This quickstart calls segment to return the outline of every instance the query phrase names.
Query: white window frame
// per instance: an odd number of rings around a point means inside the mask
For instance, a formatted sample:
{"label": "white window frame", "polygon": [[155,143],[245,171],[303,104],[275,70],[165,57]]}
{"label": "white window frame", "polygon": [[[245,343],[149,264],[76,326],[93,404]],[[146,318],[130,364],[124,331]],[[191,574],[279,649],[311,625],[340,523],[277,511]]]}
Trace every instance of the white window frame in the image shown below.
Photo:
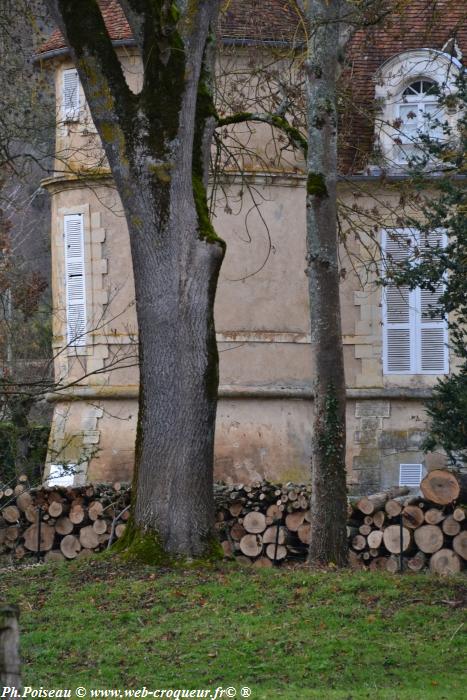
{"label": "white window frame", "polygon": [[[377,148],[380,152],[387,169],[392,167],[397,170],[406,169],[408,160],[403,161],[400,157],[400,146],[397,140],[402,140],[401,129],[396,126],[400,118],[399,105],[404,102],[403,91],[417,80],[425,80],[437,83],[444,94],[453,94],[457,91],[456,79],[462,69],[460,61],[449,54],[433,49],[423,48],[406,51],[398,54],[387,60],[375,74],[375,99],[378,110],[375,120],[375,136]],[[459,114],[454,110],[448,109],[443,116],[442,121],[446,121],[455,134]]]}
{"label": "white window frame", "polygon": [[[86,278],[85,243],[84,220],[84,213],[76,213],[74,214],[68,214],[63,217],[64,262],[65,280],[65,300],[66,322],[66,336],[68,348],[81,348],[88,344],[87,331],[87,311]],[[82,291],[81,300],[74,303],[70,303],[70,288],[69,281],[71,276],[69,272],[69,268],[70,256],[68,256],[67,236],[67,223],[72,221],[79,222],[80,227],[81,249],[82,281]],[[69,322],[70,312],[70,307],[75,305],[78,306],[82,303],[83,311],[84,332],[77,337],[73,332]]]}
{"label": "white window frame", "polygon": [[[79,122],[81,106],[81,88],[77,70],[73,68],[63,70],[62,77],[61,100],[61,108],[62,120],[65,122]],[[66,95],[66,80],[72,76],[76,79],[76,88],[73,97],[74,97],[73,104],[67,104]]]}
{"label": "white window frame", "polygon": [[[383,347],[383,375],[412,375],[416,374],[441,376],[449,373],[448,327],[447,321],[431,320],[422,316],[422,289],[418,287],[408,292],[409,322],[388,322],[387,288],[383,288],[382,297]],[[443,370],[422,370],[422,330],[437,329],[443,327],[444,353],[444,363]],[[396,370],[390,369],[390,363],[388,353],[389,344],[388,339],[388,330],[409,330],[410,356],[410,368],[406,370]],[[382,272],[385,276],[385,267],[384,256],[386,252],[388,237],[400,236],[408,240],[413,240],[413,247],[421,245],[421,233],[412,229],[398,228],[396,229],[383,229],[382,234],[383,268]],[[441,244],[444,248],[446,244],[446,235],[442,233]]]}
{"label": "white window frame", "polygon": [[[394,150],[394,159],[398,164],[405,165],[409,162],[410,158],[417,155],[417,150],[420,155],[423,151],[423,144],[421,147],[420,134],[424,133],[430,136],[432,139],[441,137],[438,127],[433,127],[424,115],[427,114],[427,108],[434,107],[439,113],[435,116],[442,124],[446,119],[446,115],[445,110],[441,108],[437,100],[431,96],[421,93],[418,95],[414,94],[404,95],[405,90],[414,83],[419,81],[430,82],[434,83],[433,79],[422,76],[414,80],[412,78],[409,83],[405,86],[399,99],[396,105],[396,115],[397,121],[401,123],[398,137],[400,144],[395,143]],[[406,106],[410,106],[416,116],[412,124],[416,126],[416,134],[413,138],[404,131],[404,120],[402,112]],[[404,149],[400,146],[414,146],[413,155],[409,153],[404,153]]]}

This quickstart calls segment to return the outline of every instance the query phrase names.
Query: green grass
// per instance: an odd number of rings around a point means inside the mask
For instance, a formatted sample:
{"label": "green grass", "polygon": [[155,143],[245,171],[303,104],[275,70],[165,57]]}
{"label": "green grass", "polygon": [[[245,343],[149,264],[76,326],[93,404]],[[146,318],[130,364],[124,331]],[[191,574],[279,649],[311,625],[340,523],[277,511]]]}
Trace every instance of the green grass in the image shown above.
{"label": "green grass", "polygon": [[0,596],[21,606],[24,685],[37,687],[136,688],[197,688],[236,687],[239,698],[242,685],[252,687],[252,700],[281,698],[285,700],[315,698],[356,700],[361,698],[403,700],[456,699],[466,698],[466,669],[465,578],[441,579],[427,575],[392,576],[379,573],[311,572],[307,570],[257,570],[229,564],[221,567],[170,571],[132,565],[102,556],[65,564],[55,564],[19,572],[4,573],[0,582]]}

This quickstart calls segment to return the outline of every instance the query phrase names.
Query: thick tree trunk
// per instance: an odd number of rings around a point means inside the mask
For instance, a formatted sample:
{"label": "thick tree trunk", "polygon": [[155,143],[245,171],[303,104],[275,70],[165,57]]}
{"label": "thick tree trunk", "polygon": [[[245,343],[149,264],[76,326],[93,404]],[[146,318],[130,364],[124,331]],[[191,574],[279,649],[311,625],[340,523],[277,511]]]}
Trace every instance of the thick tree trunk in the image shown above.
{"label": "thick tree trunk", "polygon": [[311,332],[315,382],[314,427],[312,458],[311,535],[309,559],[311,563],[347,565],[346,521],[347,504],[346,497],[345,448],[345,385],[340,313],[336,196],[337,164],[337,133],[336,84],[340,69],[340,24],[338,20],[341,3],[337,0],[308,2],[310,37],[308,45],[307,84],[308,155],[307,162],[307,269],[311,315]]}
{"label": "thick tree trunk", "polygon": [[19,644],[19,611],[16,606],[2,605],[0,608],[0,683],[3,688],[2,698],[10,698],[19,697],[21,690],[20,667]]}
{"label": "thick tree trunk", "polygon": [[149,562],[169,556],[197,557],[209,553],[214,523],[213,490],[213,448],[218,379],[218,363],[213,315],[215,291],[224,250],[209,221],[206,193],[209,155],[214,111],[209,83],[213,57],[210,32],[216,21],[219,0],[188,3],[180,0],[170,3],[125,0],[121,2],[141,52],[144,69],[143,87],[138,96],[130,93],[95,0],[84,0],[79,7],[70,0],[48,0],[56,18],[70,45],[96,127],[100,135],[125,212],[130,236],[139,331],[140,395],[135,467],[133,517],[121,542]]}

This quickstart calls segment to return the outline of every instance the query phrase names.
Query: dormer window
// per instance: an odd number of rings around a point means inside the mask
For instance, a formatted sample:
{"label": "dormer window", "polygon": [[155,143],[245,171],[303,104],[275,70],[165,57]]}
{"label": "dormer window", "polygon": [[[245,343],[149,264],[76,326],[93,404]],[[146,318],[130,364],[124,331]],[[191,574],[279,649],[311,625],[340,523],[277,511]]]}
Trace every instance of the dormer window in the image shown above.
{"label": "dormer window", "polygon": [[438,103],[438,97],[439,89],[437,83],[431,80],[421,79],[410,83],[402,92],[401,100],[397,106],[397,116],[395,125],[400,133],[393,138],[398,148],[394,149],[396,163],[407,163],[412,158],[422,155],[423,151],[420,145],[420,134],[425,134],[432,139],[442,139],[441,125],[444,120],[444,111]]}
{"label": "dormer window", "polygon": [[379,156],[385,169],[398,171],[406,169],[412,159],[425,156],[428,152],[423,147],[423,134],[427,134],[433,139],[444,139],[444,123],[454,130],[459,116],[440,106],[439,95],[447,95],[456,91],[456,79],[461,68],[460,62],[451,55],[432,49],[417,49],[404,52],[395,56],[384,63],[377,72],[376,79],[375,95],[379,109],[375,121],[375,151]]}

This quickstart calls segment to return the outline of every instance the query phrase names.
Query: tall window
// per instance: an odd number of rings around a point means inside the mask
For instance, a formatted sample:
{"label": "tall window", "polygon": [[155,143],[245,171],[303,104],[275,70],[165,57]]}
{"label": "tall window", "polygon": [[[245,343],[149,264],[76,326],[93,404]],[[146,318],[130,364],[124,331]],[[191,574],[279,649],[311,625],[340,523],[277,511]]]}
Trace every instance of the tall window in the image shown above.
{"label": "tall window", "polygon": [[427,134],[433,139],[441,139],[443,135],[441,125],[444,117],[444,113],[438,102],[437,91],[437,85],[433,80],[421,79],[413,82],[405,88],[397,105],[397,113],[396,123],[400,132],[395,139],[398,146],[395,152],[397,162],[405,163],[411,158],[421,153],[420,148],[420,134]]}
{"label": "tall window", "polygon": [[[412,290],[407,286],[398,286],[389,283],[383,290],[383,374],[443,374],[449,371],[447,323],[443,318],[439,304],[439,300],[443,287],[441,283],[434,292],[418,288]],[[384,265],[386,269],[408,259],[413,259],[416,251],[443,244],[444,235],[440,232],[434,231],[426,238],[421,232],[410,229],[390,229],[383,232],[382,241]]]}
{"label": "tall window", "polygon": [[86,304],[85,281],[84,248],[84,230],[82,213],[64,216],[65,279],[66,295],[66,311],[67,341],[68,345],[74,347],[86,345]]}
{"label": "tall window", "polygon": [[62,121],[77,121],[79,118],[80,106],[80,85],[78,75],[76,69],[63,70],[63,77],[61,101]]}

